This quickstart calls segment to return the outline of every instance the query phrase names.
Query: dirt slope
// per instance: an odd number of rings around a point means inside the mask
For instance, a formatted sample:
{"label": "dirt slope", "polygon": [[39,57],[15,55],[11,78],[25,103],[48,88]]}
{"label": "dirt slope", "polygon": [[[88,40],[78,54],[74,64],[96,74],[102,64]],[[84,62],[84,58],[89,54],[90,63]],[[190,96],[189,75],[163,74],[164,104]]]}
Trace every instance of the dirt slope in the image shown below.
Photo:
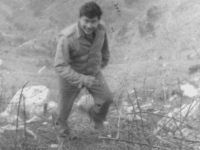
{"label": "dirt slope", "polygon": [[[145,78],[150,78],[153,84],[161,74],[170,73],[170,78],[167,79],[169,82],[179,76],[183,77],[187,76],[188,67],[194,64],[198,63],[199,56],[199,40],[200,36],[199,25],[200,6],[198,0],[170,0],[168,1],[162,0],[94,0],[100,4],[104,12],[103,19],[107,25],[108,29],[111,53],[111,57],[110,66],[104,71],[106,76],[109,80],[112,88],[117,90],[118,84],[126,75],[127,69],[130,75],[134,80],[134,84],[142,84]],[[16,92],[27,80],[31,80],[30,84],[43,84],[54,90],[58,87],[56,85],[55,74],[53,68],[53,62],[56,46],[56,38],[61,29],[77,20],[78,12],[79,7],[85,2],[90,0],[42,0],[0,0],[0,16],[1,20],[0,29],[0,58],[3,62],[0,67],[1,71],[1,84],[4,89],[5,95],[12,95],[11,88]],[[38,75],[38,71],[45,66],[43,73]]]}
{"label": "dirt slope", "polygon": [[199,26],[200,22],[198,18],[199,18],[200,14],[200,6],[198,0],[183,0],[181,1],[161,1],[152,4],[145,10],[136,17],[129,23],[124,25],[119,31],[114,34],[113,38],[115,39],[112,46],[114,50],[113,57],[119,59],[119,55],[125,57],[121,57],[120,62],[131,62],[134,60],[156,60],[161,59],[174,60],[178,60],[185,59],[183,60],[199,59],[199,50],[200,46],[198,41],[200,37],[199,36],[200,30]]}

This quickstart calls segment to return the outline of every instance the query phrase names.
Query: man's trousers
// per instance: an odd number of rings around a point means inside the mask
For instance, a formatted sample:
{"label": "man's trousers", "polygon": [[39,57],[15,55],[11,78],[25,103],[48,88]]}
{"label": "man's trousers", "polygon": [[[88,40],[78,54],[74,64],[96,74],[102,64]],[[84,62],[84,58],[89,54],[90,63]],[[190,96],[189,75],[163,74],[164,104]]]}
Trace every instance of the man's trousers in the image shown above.
{"label": "man's trousers", "polygon": [[[113,102],[113,97],[111,92],[101,72],[100,72],[96,75],[96,79],[100,81],[101,83],[101,85],[92,87],[91,88],[87,88],[88,91],[92,96],[94,100],[94,106],[91,107],[88,113],[91,119],[96,123],[102,123],[105,119],[106,121],[106,116],[111,103]],[[77,97],[80,92],[81,89],[76,86],[70,84],[64,79],[60,77],[59,78],[59,99],[58,118],[57,123],[61,126],[63,130],[64,130],[68,128],[66,122],[71,112],[74,101]]]}

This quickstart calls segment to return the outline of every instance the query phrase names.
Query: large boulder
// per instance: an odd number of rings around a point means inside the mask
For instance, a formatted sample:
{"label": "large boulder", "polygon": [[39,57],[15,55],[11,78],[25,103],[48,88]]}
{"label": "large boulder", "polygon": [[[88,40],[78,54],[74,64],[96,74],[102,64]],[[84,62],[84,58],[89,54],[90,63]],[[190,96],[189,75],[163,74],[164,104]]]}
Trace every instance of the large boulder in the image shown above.
{"label": "large boulder", "polygon": [[88,114],[90,109],[94,104],[94,100],[92,96],[89,94],[81,96],[76,104],[77,107],[80,112],[84,114]]}
{"label": "large boulder", "polygon": [[[54,107],[57,107],[57,104],[54,102],[48,102],[49,89],[46,87],[42,85],[38,85],[40,86],[32,86],[24,88],[23,91],[23,93],[21,88],[14,96],[10,102],[5,110],[0,115],[1,121],[5,122],[4,121],[12,123],[16,120],[18,112],[18,108],[19,110],[19,115],[18,117],[19,121],[24,120],[22,119],[26,118],[26,120],[30,120],[33,118],[39,118],[45,114],[48,111]],[[21,103],[20,100],[21,91],[22,93],[22,94]],[[19,103],[20,101],[20,106],[19,107]]]}

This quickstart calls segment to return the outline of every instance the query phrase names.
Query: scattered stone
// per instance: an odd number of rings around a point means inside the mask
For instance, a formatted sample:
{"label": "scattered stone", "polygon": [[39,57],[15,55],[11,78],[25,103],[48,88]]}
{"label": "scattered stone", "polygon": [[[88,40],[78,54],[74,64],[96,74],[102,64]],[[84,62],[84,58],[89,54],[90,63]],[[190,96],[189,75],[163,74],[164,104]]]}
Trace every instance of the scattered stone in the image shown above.
{"label": "scattered stone", "polygon": [[152,103],[147,103],[143,105],[142,104],[141,108],[146,110],[147,109],[151,108],[152,107]]}
{"label": "scattered stone", "polygon": [[112,136],[111,135],[107,135],[107,137],[111,138]]}
{"label": "scattered stone", "polygon": [[138,115],[131,113],[133,114],[128,114],[122,117],[124,119],[127,121],[131,122],[134,121],[138,120],[146,122],[147,120],[145,118]]}
{"label": "scattered stone", "polygon": [[182,84],[180,88],[183,92],[183,95],[187,96],[191,98],[192,98],[198,95],[198,89],[197,89],[192,85],[188,83],[187,83],[183,85]]}
{"label": "scattered stone", "polygon": [[60,146],[57,144],[52,144],[51,143],[50,148],[54,149],[58,149]]}
{"label": "scattered stone", "polygon": [[169,99],[170,102],[173,101],[177,100],[179,96],[176,94],[171,97]]}
{"label": "scattered stone", "polygon": [[27,123],[35,122],[40,120],[42,119],[36,116],[33,116],[33,117],[26,121],[26,123]]}
{"label": "scattered stone", "polygon": [[109,124],[109,122],[107,121],[105,121],[103,122],[104,126],[108,126]]}
{"label": "scattered stone", "polygon": [[169,103],[168,105],[164,105],[164,108],[171,108],[171,105]]}
{"label": "scattered stone", "polygon": [[195,99],[197,100],[194,100],[188,104],[183,104],[181,108],[176,108],[172,111],[165,116],[167,117],[163,117],[157,124],[158,126],[156,130],[154,131],[155,133],[159,131],[163,130],[167,132],[171,132],[171,133],[175,134],[176,131],[181,128],[186,127],[187,127],[184,122],[182,125],[181,123],[183,120],[186,121],[186,118],[192,119],[197,117],[198,113],[198,110],[200,105],[200,101],[199,99]]}
{"label": "scattered stone", "polygon": [[138,120],[143,121],[147,121],[145,118],[140,116],[136,114],[136,112],[139,113],[139,110],[136,104],[129,104],[129,103],[125,101],[124,103],[123,101],[122,107],[120,112],[121,118],[125,120],[126,121],[130,122]]}
{"label": "scattered stone", "polygon": [[44,125],[45,125],[49,124],[46,122],[41,123]]}

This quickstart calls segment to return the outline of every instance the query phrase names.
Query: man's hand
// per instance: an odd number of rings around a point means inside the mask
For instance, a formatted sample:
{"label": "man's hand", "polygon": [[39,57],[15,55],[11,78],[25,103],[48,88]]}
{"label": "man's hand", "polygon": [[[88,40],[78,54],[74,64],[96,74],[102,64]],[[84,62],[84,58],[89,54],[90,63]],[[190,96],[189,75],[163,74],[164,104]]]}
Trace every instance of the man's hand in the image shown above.
{"label": "man's hand", "polygon": [[100,86],[101,84],[101,82],[99,80],[92,76],[85,76],[84,78],[83,85],[89,88],[93,87],[94,86]]}

